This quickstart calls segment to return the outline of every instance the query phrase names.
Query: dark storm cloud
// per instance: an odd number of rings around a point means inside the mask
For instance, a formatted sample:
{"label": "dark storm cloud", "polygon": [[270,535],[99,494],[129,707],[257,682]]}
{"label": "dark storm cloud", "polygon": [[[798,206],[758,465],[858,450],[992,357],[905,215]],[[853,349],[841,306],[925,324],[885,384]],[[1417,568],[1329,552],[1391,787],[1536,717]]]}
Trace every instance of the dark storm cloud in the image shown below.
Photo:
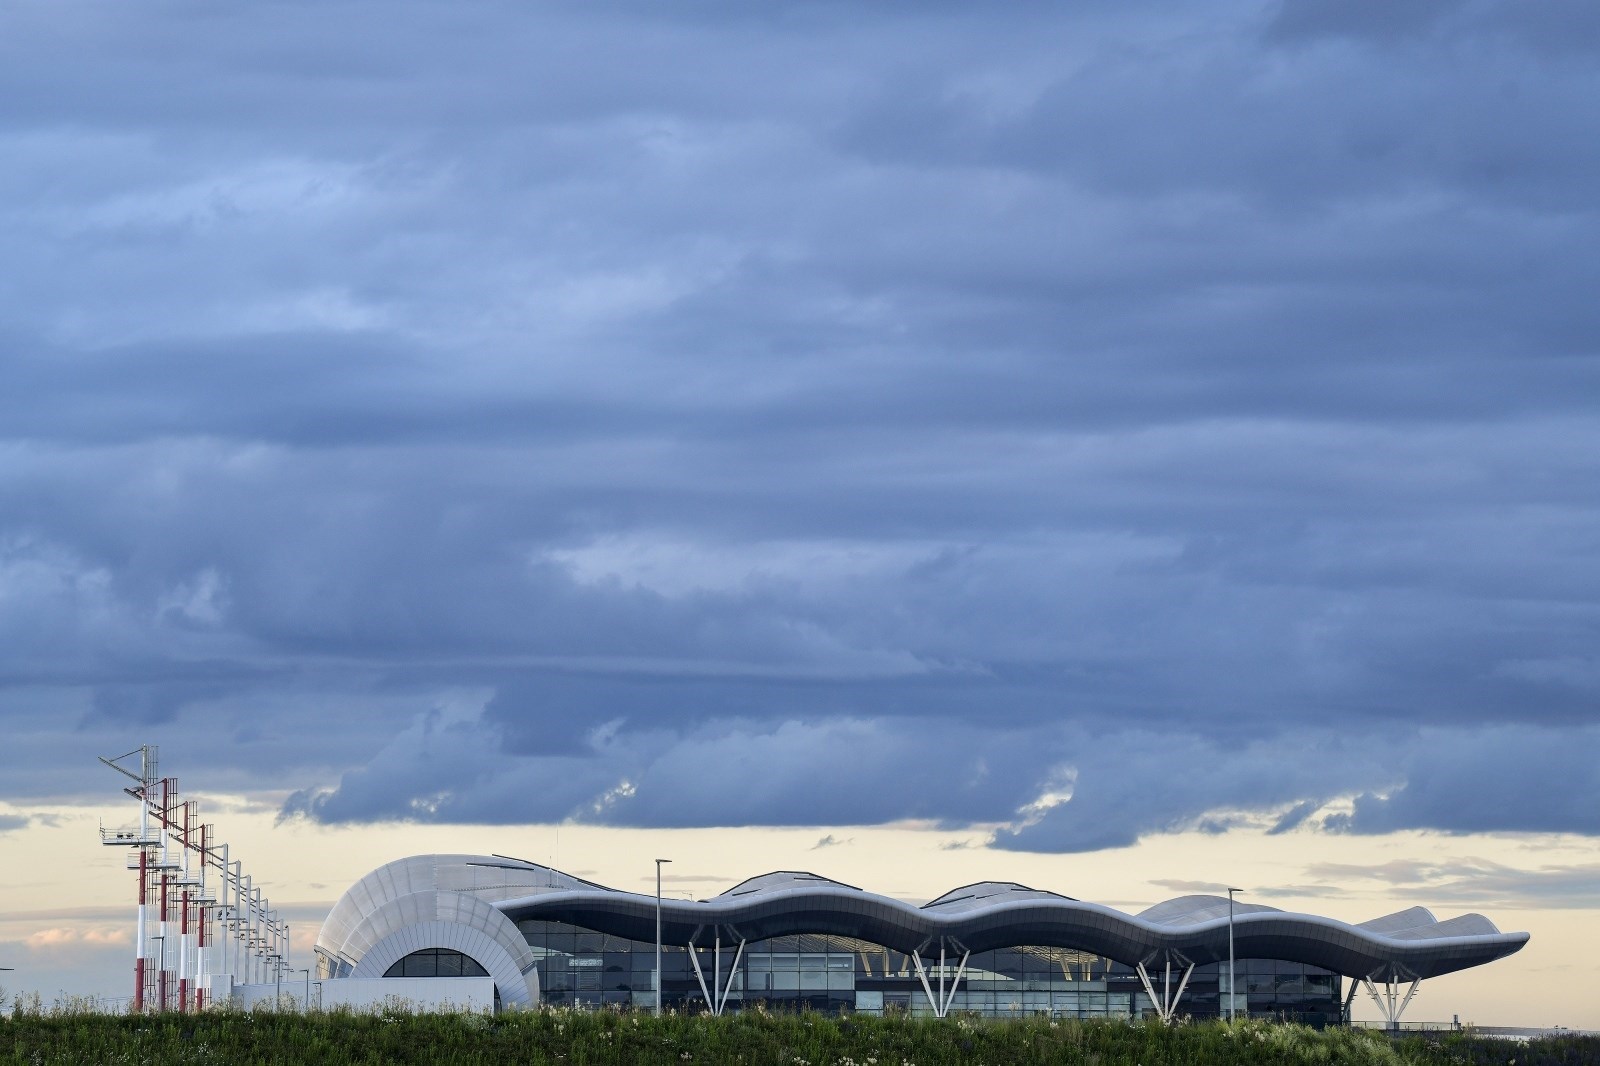
{"label": "dark storm cloud", "polygon": [[272,5],[11,5],[0,17],[0,603],[0,709],[8,796],[21,801],[109,792],[89,757],[160,740],[168,768],[207,766],[199,789],[295,791],[285,813],[337,821],[574,819],[647,825],[830,824],[912,818],[992,830],[1000,847],[1081,851],[1164,831],[1600,830],[1592,752],[1600,628],[1597,229],[1596,19],[1584,5],[1290,3],[1022,6],[1001,17],[963,5]]}
{"label": "dark storm cloud", "polygon": [[1404,785],[1389,794],[1358,796],[1347,825],[1357,832],[1377,832],[1418,825],[1457,830],[1564,831],[1582,826],[1600,806],[1600,728],[1556,730],[1519,725],[1488,728],[1468,734],[1427,735],[1405,764]]}

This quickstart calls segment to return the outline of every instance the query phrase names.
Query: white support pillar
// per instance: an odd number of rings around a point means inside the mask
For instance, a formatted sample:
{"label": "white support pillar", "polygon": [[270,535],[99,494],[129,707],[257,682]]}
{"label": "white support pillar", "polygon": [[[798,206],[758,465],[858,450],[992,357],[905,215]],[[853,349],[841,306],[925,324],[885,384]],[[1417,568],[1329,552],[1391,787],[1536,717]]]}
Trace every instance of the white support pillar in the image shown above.
{"label": "white support pillar", "polygon": [[242,872],[242,860],[234,860],[232,864],[234,892],[230,931],[230,953],[232,960],[232,970],[237,984],[246,984],[242,938],[245,876]]}
{"label": "white support pillar", "polygon": [[262,907],[261,891],[259,887],[252,885],[250,907],[250,918],[251,922],[250,939],[253,949],[251,964],[252,971],[256,974],[256,982],[266,983],[268,979],[265,957],[266,940],[265,917]]}
{"label": "white support pillar", "polygon": [[936,1016],[940,1016],[940,1005],[934,994],[927,978],[926,972],[920,957],[920,950],[914,948],[911,955],[915,971],[921,983],[928,1001]]}
{"label": "white support pillar", "polygon": [[[698,950],[691,940],[686,948],[703,997],[706,1001],[708,1010],[715,1014],[714,1000],[707,986],[702,970],[698,961]],[[716,978],[714,974],[714,983]]]}
{"label": "white support pillar", "polygon": [[1169,1011],[1175,1012],[1194,969],[1194,963],[1184,960],[1186,964],[1184,972],[1178,988],[1170,1004]]}
{"label": "white support pillar", "polygon": [[735,979],[740,973],[739,969],[747,942],[742,937],[738,944],[733,962],[729,972],[725,986],[720,995],[716,1012],[720,1016],[725,1009],[728,997],[731,993]]}
{"label": "white support pillar", "polygon": [[[1376,971],[1361,979],[1367,991],[1382,1015],[1389,1029],[1398,1029],[1403,1015],[1421,983],[1421,978],[1407,970],[1403,972],[1401,967],[1395,966],[1386,971]],[[1399,998],[1398,987],[1409,979],[1409,987],[1403,998]],[[1383,982],[1384,990],[1381,996],[1374,984],[1374,977]]]}
{"label": "white support pillar", "polygon": [[964,951],[960,964],[947,992],[944,996],[939,1016],[943,1018],[947,1015],[954,997],[958,990],[970,956],[970,951]]}
{"label": "white support pillar", "polygon": [[254,983],[253,969],[251,964],[250,939],[253,926],[252,909],[253,875],[242,875],[239,917],[236,927],[235,934],[238,944],[239,966],[238,972],[242,983],[247,984]]}
{"label": "white support pillar", "polygon": [[229,890],[229,845],[225,843],[220,846],[221,858],[218,865],[219,873],[219,906],[217,912],[217,940],[213,947],[213,954],[217,962],[215,969],[229,975],[233,981],[237,980],[230,964],[231,944],[225,939],[231,916]]}
{"label": "white support pillar", "polygon": [[[1149,958],[1136,963],[1136,971],[1159,1017],[1164,1023],[1171,1024],[1177,1015],[1178,1007],[1194,968],[1194,963],[1175,951],[1164,952],[1164,976],[1162,994],[1158,996],[1146,966]],[[1172,965],[1174,958],[1184,967],[1178,987],[1174,994],[1171,985]]]}
{"label": "white support pillar", "polygon": [[1143,960],[1136,964],[1135,969],[1151,1002],[1157,1011],[1158,1015],[1162,1015],[1163,1007],[1160,999],[1155,993]]}
{"label": "white support pillar", "polygon": [[[929,980],[920,955],[920,949],[913,949],[910,956],[929,1003],[936,1017],[945,1018],[964,972],[967,962],[970,957],[970,951],[965,951],[957,972],[947,991],[946,984],[946,945],[942,937],[940,943],[939,981],[937,994]],[[956,946],[961,947],[959,941]]]}
{"label": "white support pillar", "polygon": [[720,929],[715,932],[712,980],[708,985],[698,959],[699,950],[692,941],[687,946],[688,954],[708,1010],[714,1016],[722,1015],[739,970],[746,944],[744,938],[740,939],[726,982],[722,979],[720,961]]}

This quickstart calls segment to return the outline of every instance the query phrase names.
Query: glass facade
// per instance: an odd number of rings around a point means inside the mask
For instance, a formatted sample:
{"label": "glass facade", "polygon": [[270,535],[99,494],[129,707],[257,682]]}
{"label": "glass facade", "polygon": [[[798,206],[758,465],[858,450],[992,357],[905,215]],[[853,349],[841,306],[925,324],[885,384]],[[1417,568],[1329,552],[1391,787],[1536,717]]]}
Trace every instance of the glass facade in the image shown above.
{"label": "glass facade", "polygon": [[[728,1010],[761,1003],[769,1010],[933,1013],[911,956],[864,941],[829,935],[799,935],[749,942],[732,979]],[[1088,953],[1061,948],[1023,946],[972,954],[949,1008],[999,1017],[1044,1013],[1059,1017],[1128,1018],[1155,1012],[1137,973],[1131,968]],[[649,1008],[653,1003],[654,943],[628,940],[559,922],[525,921],[517,924],[536,958],[543,1002],[552,1005]],[[1339,1022],[1342,978],[1332,972],[1297,963],[1241,959],[1236,962],[1239,1014],[1291,1018],[1318,1026]],[[699,980],[684,946],[662,945],[663,1005],[680,1010],[700,1010],[706,1007]],[[1178,1011],[1198,1018],[1226,1013],[1226,962],[1195,967]],[[726,987],[738,944],[724,941],[721,953],[722,981]],[[698,956],[707,987],[713,988],[714,951],[705,947]],[[942,973],[936,957],[922,960],[927,978],[937,996]],[[955,978],[959,959],[947,958],[943,976],[947,988]],[[1164,972],[1150,972],[1159,995]]]}
{"label": "glass facade", "polygon": [[408,954],[391,965],[383,976],[389,977],[489,977],[487,970],[476,961],[463,953],[447,949],[425,949]]}

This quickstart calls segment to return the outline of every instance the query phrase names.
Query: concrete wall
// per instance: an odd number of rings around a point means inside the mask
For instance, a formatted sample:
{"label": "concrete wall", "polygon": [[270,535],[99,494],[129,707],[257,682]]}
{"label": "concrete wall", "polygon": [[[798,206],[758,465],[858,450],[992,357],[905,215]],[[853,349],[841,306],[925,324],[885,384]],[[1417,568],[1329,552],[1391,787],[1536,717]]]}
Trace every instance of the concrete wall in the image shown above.
{"label": "concrete wall", "polygon": [[[280,986],[274,982],[270,983],[233,984],[228,1004],[239,1009],[251,1009],[259,1007],[272,1008],[280,990]],[[285,980],[281,985],[281,1008],[287,1010],[303,1010],[306,987],[304,977],[299,974]],[[317,982],[311,982],[311,1004],[315,1007],[317,996]],[[221,1002],[219,997],[214,1002]]]}
{"label": "concrete wall", "polygon": [[481,1013],[493,1013],[495,981],[489,977],[439,977],[435,978],[353,978],[331,979],[313,983],[313,993],[321,992],[320,1009],[330,1010],[341,1007],[357,1010],[373,1010],[389,1008],[416,1011],[451,1011]]}
{"label": "concrete wall", "polygon": [[[388,1009],[415,1011],[455,1011],[492,1014],[494,1006],[494,980],[488,977],[443,977],[439,978],[341,978],[312,981],[310,985],[310,1009],[369,1011]],[[230,1003],[237,1009],[270,1008],[296,1011],[305,1010],[306,985],[303,977],[284,980],[280,992],[277,983],[234,985]]]}

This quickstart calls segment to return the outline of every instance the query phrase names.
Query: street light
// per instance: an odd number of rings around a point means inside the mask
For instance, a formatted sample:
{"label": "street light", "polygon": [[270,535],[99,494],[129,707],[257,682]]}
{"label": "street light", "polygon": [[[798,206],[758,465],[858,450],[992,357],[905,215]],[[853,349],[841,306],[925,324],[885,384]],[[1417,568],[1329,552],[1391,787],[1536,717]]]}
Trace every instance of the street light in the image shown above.
{"label": "street light", "polygon": [[662,906],[661,881],[661,866],[672,861],[671,859],[655,859],[657,884],[656,901],[655,983],[655,1015],[660,1016],[662,1009]]}
{"label": "street light", "polygon": [[1235,967],[1234,944],[1234,895],[1241,889],[1231,888],[1227,889],[1229,900],[1229,980],[1228,1018],[1231,1023],[1236,1015]]}

